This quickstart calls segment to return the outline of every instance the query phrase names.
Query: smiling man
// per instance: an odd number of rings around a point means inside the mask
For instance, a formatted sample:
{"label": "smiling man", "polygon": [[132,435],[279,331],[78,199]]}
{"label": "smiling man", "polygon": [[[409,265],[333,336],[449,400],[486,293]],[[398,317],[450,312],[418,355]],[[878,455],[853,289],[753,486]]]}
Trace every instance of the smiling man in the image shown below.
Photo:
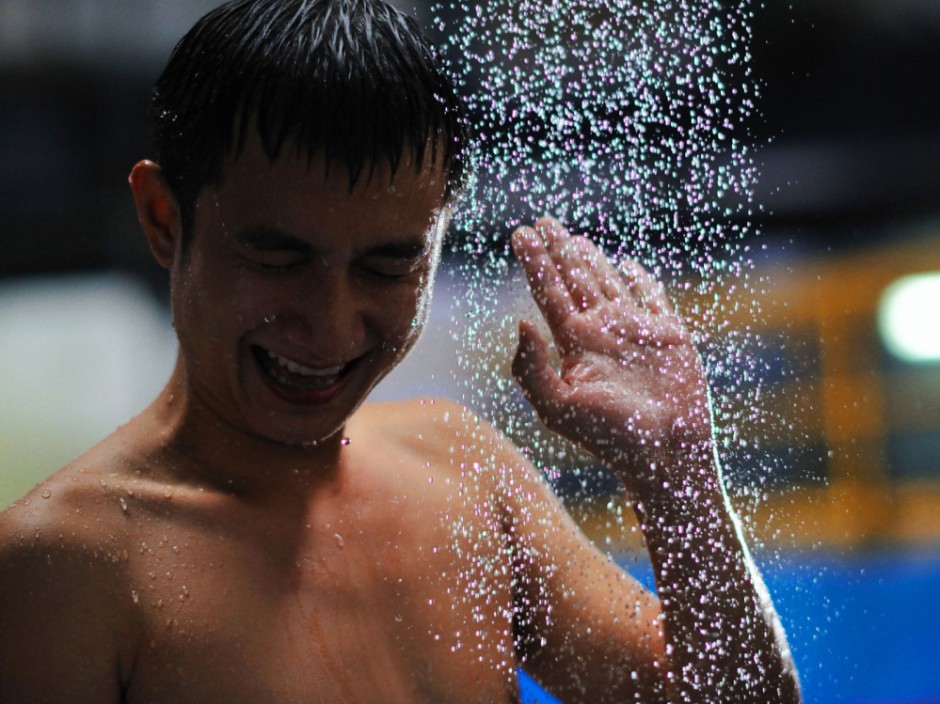
{"label": "smiling man", "polygon": [[180,356],[168,385],[151,406],[0,517],[0,702],[143,703],[513,702],[518,698],[516,672],[520,664],[567,702],[796,702],[799,688],[782,633],[727,502],[714,454],[707,390],[697,352],[658,284],[634,263],[614,267],[587,239],[571,237],[550,218],[515,233],[513,244],[563,360],[559,371],[548,364],[548,346],[529,322],[523,322],[513,371],[544,422],[596,454],[622,478],[638,514],[657,577],[657,599],[589,544],[518,450],[471,412],[441,399],[363,406],[369,392],[413,347],[425,319],[444,232],[462,185],[465,142],[457,98],[414,23],[377,0],[236,0],[205,16],[181,42],[155,88],[153,107],[157,160],[138,162],[129,178],[143,230],[158,262],[168,270]]}

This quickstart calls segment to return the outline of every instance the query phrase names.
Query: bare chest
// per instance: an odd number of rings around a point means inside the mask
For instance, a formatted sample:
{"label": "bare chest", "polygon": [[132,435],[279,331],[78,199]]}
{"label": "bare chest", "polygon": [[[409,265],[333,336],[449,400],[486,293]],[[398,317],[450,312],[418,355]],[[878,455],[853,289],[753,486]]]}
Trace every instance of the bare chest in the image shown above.
{"label": "bare chest", "polygon": [[337,702],[508,702],[514,689],[515,662],[512,635],[511,565],[506,537],[495,513],[475,501],[438,500],[424,495],[423,500],[390,499],[390,503],[316,516],[289,532],[253,533],[248,523],[240,530],[169,531],[140,554],[133,593],[143,622],[137,669],[128,693],[128,702]]}

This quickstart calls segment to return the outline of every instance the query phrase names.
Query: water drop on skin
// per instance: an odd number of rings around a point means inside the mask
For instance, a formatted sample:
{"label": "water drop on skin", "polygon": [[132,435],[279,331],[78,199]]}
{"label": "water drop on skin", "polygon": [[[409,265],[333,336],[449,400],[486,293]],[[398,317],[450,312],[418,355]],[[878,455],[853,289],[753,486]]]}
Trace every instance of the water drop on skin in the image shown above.
{"label": "water drop on skin", "polygon": [[334,533],[334,540],[338,548],[342,549],[344,546],[344,540],[341,534],[337,533]]}
{"label": "water drop on skin", "polygon": [[43,499],[47,499],[51,498],[52,494],[52,492],[48,489],[46,489],[42,491],[41,496]]}

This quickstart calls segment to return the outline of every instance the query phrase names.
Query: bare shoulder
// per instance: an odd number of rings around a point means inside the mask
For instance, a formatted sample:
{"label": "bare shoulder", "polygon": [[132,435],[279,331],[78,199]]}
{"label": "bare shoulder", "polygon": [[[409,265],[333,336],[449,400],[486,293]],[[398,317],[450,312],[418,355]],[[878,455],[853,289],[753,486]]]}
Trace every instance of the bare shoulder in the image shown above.
{"label": "bare shoulder", "polygon": [[430,397],[401,402],[368,404],[361,409],[357,419],[365,427],[380,434],[390,442],[435,458],[457,458],[461,461],[484,461],[488,466],[495,462],[519,465],[526,463],[509,439],[493,427],[478,413],[450,399]]}
{"label": "bare shoulder", "polygon": [[[81,472],[79,466],[71,464],[0,514],[0,633],[0,701],[56,700],[60,681],[103,702],[116,700],[120,671],[130,657],[123,649],[134,620],[129,609],[121,608],[122,583],[126,583],[127,541],[119,522],[120,506],[113,510],[96,472]],[[64,699],[76,700],[63,690]]]}
{"label": "bare shoulder", "polygon": [[48,478],[0,514],[0,543],[5,551],[15,550],[17,546],[30,545],[33,553],[38,549],[49,551],[88,549],[99,550],[109,544],[120,546],[124,532],[117,529],[121,518],[121,493],[125,492],[131,470],[126,467],[120,469],[121,459],[109,455],[107,445],[103,444],[75,460]]}
{"label": "bare shoulder", "polygon": [[[574,530],[570,518],[542,475],[506,436],[475,411],[449,399],[426,398],[405,402],[373,404],[363,408],[361,419],[363,430],[368,429],[373,437],[381,436],[395,452],[408,455],[414,467],[432,467],[481,491],[500,511],[510,523],[525,519],[531,529],[536,530],[540,526],[564,524],[568,530]],[[531,520],[538,515],[544,520]]]}

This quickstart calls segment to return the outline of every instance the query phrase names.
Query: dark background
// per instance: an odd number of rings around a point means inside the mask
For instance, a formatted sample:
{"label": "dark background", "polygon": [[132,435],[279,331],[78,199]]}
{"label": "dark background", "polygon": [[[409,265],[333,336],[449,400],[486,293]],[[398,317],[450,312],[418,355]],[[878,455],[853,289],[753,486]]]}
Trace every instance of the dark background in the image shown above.
{"label": "dark background", "polygon": [[[755,12],[753,70],[763,85],[758,115],[751,126],[762,174],[756,200],[764,207],[756,223],[766,238],[800,250],[828,252],[921,231],[940,211],[940,3],[933,0],[833,0],[828,2],[772,0]],[[125,178],[135,160],[150,154],[146,120],[147,92],[174,42],[197,17],[216,4],[213,0],[0,0],[0,277],[117,267],[132,270],[159,286],[162,276],[152,265],[137,230]]]}

